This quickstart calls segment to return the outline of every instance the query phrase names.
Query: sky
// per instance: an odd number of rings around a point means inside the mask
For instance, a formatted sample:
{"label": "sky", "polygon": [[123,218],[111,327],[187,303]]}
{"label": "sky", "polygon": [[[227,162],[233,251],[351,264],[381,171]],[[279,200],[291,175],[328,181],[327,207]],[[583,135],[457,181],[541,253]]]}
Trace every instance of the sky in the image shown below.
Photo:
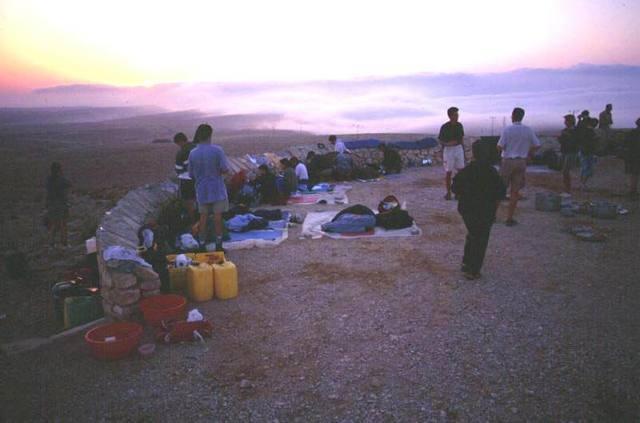
{"label": "sky", "polygon": [[216,1],[78,0],[1,0],[0,5],[0,91],[18,91],[55,85],[81,83],[133,86],[175,82],[218,82],[339,80],[420,73],[496,72],[528,67],[559,68],[581,63],[604,64],[640,64],[639,30],[640,2],[633,0],[542,0],[519,4],[506,0],[413,1],[339,0],[308,1],[296,0],[220,0]]}
{"label": "sky", "polygon": [[282,116],[278,126],[299,129],[369,131],[414,130],[436,125],[449,105],[462,106],[461,115],[488,131],[488,121],[497,126],[515,105],[530,107],[530,119],[537,124],[556,125],[556,116],[571,110],[593,109],[596,113],[607,103],[613,103],[618,124],[630,126],[640,112],[640,24],[640,0],[540,0],[524,3],[502,0],[413,1],[341,0],[306,1],[300,0],[119,1],[69,0],[0,0],[0,107],[85,106],[156,106],[171,110],[197,109],[212,113],[274,113]]}

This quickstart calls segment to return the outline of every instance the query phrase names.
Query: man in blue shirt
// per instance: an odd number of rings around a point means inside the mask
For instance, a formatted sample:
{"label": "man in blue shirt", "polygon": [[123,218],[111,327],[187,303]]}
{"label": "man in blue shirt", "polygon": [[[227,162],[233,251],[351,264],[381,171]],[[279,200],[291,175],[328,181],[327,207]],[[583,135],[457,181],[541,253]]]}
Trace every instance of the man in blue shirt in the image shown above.
{"label": "man in blue shirt", "polygon": [[227,159],[221,147],[211,143],[212,129],[209,124],[202,124],[197,128],[194,140],[198,140],[198,147],[190,152],[188,162],[188,168],[190,177],[195,180],[196,197],[200,214],[199,227],[199,240],[202,247],[206,244],[206,230],[208,214],[213,213],[214,217],[216,251],[222,251],[223,222],[222,213],[228,210],[229,206],[226,187],[222,176],[230,171]]}

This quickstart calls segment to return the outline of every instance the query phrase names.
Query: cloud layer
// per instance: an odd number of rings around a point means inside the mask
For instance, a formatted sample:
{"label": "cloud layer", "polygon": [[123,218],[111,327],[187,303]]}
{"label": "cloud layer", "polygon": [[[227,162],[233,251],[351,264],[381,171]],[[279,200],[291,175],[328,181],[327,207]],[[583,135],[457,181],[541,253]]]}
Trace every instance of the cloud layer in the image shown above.
{"label": "cloud layer", "polygon": [[534,126],[553,127],[561,125],[563,115],[571,111],[590,110],[596,115],[608,103],[613,103],[615,126],[629,128],[640,114],[640,67],[582,65],[566,69],[524,69],[512,72],[484,74],[425,74],[388,78],[373,78],[345,81],[321,81],[286,83],[226,83],[163,84],[147,87],[118,87],[103,85],[70,85],[37,90],[22,96],[0,95],[0,104],[8,106],[35,107],[68,107],[87,106],[98,107],[151,106],[171,110],[197,109],[210,114],[236,114],[267,113],[281,116],[280,120],[268,124],[273,127],[320,132],[389,132],[433,130],[446,119],[445,109],[453,104],[460,108],[462,121],[477,132],[490,133],[492,124],[496,132],[515,105],[527,109],[527,121]]}

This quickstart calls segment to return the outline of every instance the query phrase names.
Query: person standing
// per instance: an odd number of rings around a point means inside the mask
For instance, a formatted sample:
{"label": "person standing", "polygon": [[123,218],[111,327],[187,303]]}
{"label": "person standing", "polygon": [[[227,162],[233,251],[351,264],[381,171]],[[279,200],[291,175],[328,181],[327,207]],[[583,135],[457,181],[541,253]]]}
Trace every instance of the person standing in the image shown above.
{"label": "person standing", "polygon": [[471,280],[479,278],[487,247],[491,228],[495,220],[497,208],[501,200],[505,197],[506,188],[496,169],[487,161],[481,159],[481,145],[476,141],[472,146],[473,160],[453,178],[452,190],[458,198],[458,209],[467,229],[467,233],[461,270],[466,278]]}
{"label": "person standing", "polygon": [[584,118],[582,126],[579,125],[576,133],[579,147],[580,169],[580,174],[581,190],[587,190],[587,182],[593,175],[594,171],[594,167],[596,160],[595,153],[597,145],[596,134],[594,128],[598,125],[598,120],[594,118]]}
{"label": "person standing", "polygon": [[497,144],[497,148],[501,155],[502,159],[500,169],[500,174],[505,185],[510,187],[510,195],[506,223],[507,226],[514,226],[518,222],[513,218],[520,196],[520,191],[525,185],[525,178],[527,161],[534,151],[538,149],[541,144],[533,130],[529,127],[522,124],[525,113],[524,109],[517,107],[512,110],[512,125],[508,126],[504,129],[500,138]]}
{"label": "person standing", "polygon": [[222,244],[223,228],[222,213],[228,210],[229,205],[226,187],[222,176],[230,171],[225,153],[220,146],[211,143],[213,129],[207,124],[200,124],[193,139],[198,140],[198,147],[191,151],[188,158],[188,167],[189,175],[195,182],[196,197],[200,214],[199,225],[199,241],[202,248],[206,245],[207,221],[209,214],[214,213],[215,245],[216,251],[223,251]]}
{"label": "person standing", "polygon": [[612,112],[612,104],[607,104],[604,109],[599,115],[599,124],[598,128],[601,129],[605,130],[609,130],[612,125],[613,125]]}
{"label": "person standing", "polygon": [[294,155],[291,159],[292,164],[294,167],[295,174],[297,178],[297,182],[298,190],[303,191],[311,190],[311,186],[309,186],[309,176],[308,171],[306,165],[297,158]]}
{"label": "person standing", "polygon": [[179,182],[179,195],[184,207],[187,211],[191,223],[193,223],[195,219],[195,185],[193,179],[189,176],[188,165],[190,152],[198,145],[195,143],[189,142],[185,134],[181,132],[174,135],[173,140],[178,149],[175,160],[175,169]]}
{"label": "person standing", "polygon": [[630,180],[630,190],[629,195],[631,199],[637,200],[639,196],[638,189],[638,181],[640,173],[640,117],[636,121],[636,128],[629,132],[626,137],[624,147],[625,171],[629,176]]}
{"label": "person standing", "polygon": [[49,235],[49,246],[55,247],[56,234],[60,233],[60,241],[63,247],[68,247],[67,230],[67,224],[69,213],[69,208],[68,193],[71,186],[70,182],[64,177],[61,164],[57,162],[52,162],[50,169],[50,174],[46,181],[46,204],[45,202],[47,224]]}
{"label": "person standing", "polygon": [[443,150],[443,162],[445,173],[445,181],[446,189],[445,200],[451,200],[451,183],[453,172],[456,172],[464,168],[465,164],[464,150],[463,146],[464,130],[463,126],[459,121],[459,109],[456,107],[450,107],[447,111],[449,121],[442,125],[440,129],[438,139],[442,146]]}
{"label": "person standing", "polygon": [[390,147],[385,143],[381,143],[378,147],[383,154],[382,167],[386,174],[393,174],[400,173],[402,169],[402,160],[400,155],[398,151],[394,148]]}
{"label": "person standing", "polygon": [[561,146],[562,162],[562,171],[564,191],[568,194],[571,194],[571,171],[577,168],[579,163],[578,154],[579,149],[575,126],[576,122],[575,116],[572,114],[564,115],[564,121],[565,127],[562,131],[558,140]]}

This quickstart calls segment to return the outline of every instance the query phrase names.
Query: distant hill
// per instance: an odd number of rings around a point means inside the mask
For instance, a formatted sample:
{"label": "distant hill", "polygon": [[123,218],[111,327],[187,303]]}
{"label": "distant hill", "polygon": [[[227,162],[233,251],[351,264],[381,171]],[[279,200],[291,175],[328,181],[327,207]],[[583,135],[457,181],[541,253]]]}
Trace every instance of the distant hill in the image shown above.
{"label": "distant hill", "polygon": [[73,123],[96,122],[118,119],[155,113],[162,111],[161,107],[137,106],[135,107],[62,107],[40,108],[0,108],[0,125],[5,126],[30,125],[37,125],[63,123]]}

